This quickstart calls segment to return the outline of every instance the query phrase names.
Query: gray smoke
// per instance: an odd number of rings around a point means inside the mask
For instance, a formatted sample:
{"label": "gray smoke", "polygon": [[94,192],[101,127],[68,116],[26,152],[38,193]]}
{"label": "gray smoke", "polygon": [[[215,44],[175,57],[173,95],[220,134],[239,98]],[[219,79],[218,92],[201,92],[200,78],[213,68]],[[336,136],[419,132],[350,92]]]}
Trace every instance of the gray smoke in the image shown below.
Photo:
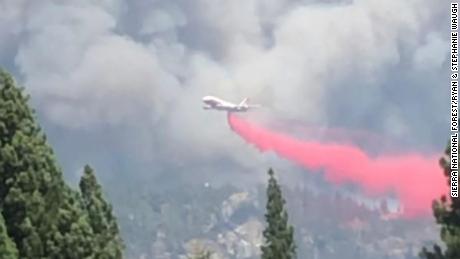
{"label": "gray smoke", "polygon": [[368,129],[392,136],[411,139],[436,151],[445,144],[444,134],[447,130],[448,63],[448,8],[434,0],[367,0],[345,1],[243,0],[216,0],[68,1],[54,1],[0,0],[0,64],[12,70],[31,94],[39,115],[67,168],[71,171],[79,169],[82,163],[91,162],[109,170],[134,164],[139,167],[126,173],[149,171],[152,165],[187,169],[191,175],[210,173],[215,179],[223,176],[219,172],[242,172],[254,179],[264,175],[251,173],[272,164],[285,168],[287,163],[278,161],[273,155],[261,155],[229,131],[224,114],[202,110],[200,100],[203,95],[213,94],[237,102],[246,96],[288,117],[323,126]]}

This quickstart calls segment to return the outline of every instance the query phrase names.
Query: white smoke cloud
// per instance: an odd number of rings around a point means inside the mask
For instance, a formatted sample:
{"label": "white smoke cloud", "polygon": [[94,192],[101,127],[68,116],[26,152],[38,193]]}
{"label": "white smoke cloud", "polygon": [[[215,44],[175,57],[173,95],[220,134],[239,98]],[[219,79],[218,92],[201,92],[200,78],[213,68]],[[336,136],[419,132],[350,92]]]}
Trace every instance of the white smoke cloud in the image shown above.
{"label": "white smoke cloud", "polygon": [[449,48],[444,47],[448,45],[447,41],[442,39],[440,35],[433,33],[427,35],[426,42],[417,49],[414,55],[413,61],[415,69],[425,71],[425,72],[430,71],[442,69],[443,64],[446,62],[448,55]]}
{"label": "white smoke cloud", "polygon": [[[289,116],[320,124],[328,124],[329,104],[342,97],[333,95],[338,88],[348,87],[354,92],[353,81],[367,82],[370,94],[356,92],[356,101],[366,97],[367,108],[382,100],[383,96],[374,96],[389,68],[401,63],[407,58],[417,64],[429,61],[441,67],[443,58],[430,55],[431,48],[441,49],[438,38],[425,40],[428,30],[440,34],[439,18],[444,12],[437,1],[362,0],[345,3],[325,4],[318,2],[290,1],[286,0],[214,1],[201,0],[189,1],[94,1],[86,3],[47,1],[32,4],[27,1],[2,0],[0,7],[7,14],[0,16],[0,60],[5,63],[9,62],[7,52],[14,52],[15,65],[42,115],[49,123],[73,130],[109,127],[122,127],[128,130],[142,128],[143,133],[132,138],[141,137],[150,133],[157,138],[162,147],[152,148],[152,140],[137,141],[139,150],[164,153],[178,161],[210,161],[215,157],[227,157],[246,168],[256,167],[265,160],[230,132],[223,114],[202,111],[200,100],[203,95],[212,94],[237,102],[247,96]],[[398,114],[389,114],[387,121],[398,122],[398,133],[408,131]],[[418,50],[408,57],[402,56],[402,51],[409,49]],[[148,160],[149,154],[142,154]]]}

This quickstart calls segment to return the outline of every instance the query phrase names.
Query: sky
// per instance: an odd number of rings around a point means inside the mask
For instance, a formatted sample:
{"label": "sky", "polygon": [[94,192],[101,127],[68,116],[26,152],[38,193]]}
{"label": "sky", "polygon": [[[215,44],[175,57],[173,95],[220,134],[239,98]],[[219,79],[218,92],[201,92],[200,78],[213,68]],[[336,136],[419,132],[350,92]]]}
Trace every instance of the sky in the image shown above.
{"label": "sky", "polygon": [[299,176],[288,173],[300,169],[273,154],[261,154],[231,131],[227,124],[225,114],[202,110],[201,96],[215,95],[237,103],[246,97],[267,107],[260,114],[286,122],[295,120],[297,125],[313,125],[324,128],[343,128],[368,132],[398,140],[425,152],[440,153],[448,140],[449,104],[449,51],[449,7],[434,0],[344,0],[150,0],[128,1],[119,0],[65,1],[0,0],[0,65],[10,71],[31,96],[40,121],[56,151],[61,164],[70,179],[76,178],[84,165],[90,162],[104,177],[130,177],[147,179],[159,174],[201,181],[243,183],[265,181],[265,168],[273,166],[294,183]]}

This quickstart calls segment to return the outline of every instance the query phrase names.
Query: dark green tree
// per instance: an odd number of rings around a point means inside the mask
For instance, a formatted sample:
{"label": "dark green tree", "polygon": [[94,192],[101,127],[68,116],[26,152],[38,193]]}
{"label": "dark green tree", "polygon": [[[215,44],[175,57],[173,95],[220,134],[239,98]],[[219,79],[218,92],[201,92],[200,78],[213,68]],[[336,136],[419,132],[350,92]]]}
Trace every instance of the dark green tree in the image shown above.
{"label": "dark green tree", "polygon": [[267,199],[265,219],[266,219],[267,225],[263,233],[265,240],[265,242],[261,249],[262,251],[262,259],[292,259],[296,258],[296,247],[294,239],[294,228],[288,224],[288,213],[284,207],[285,203],[280,187],[275,179],[273,170],[270,168],[268,172],[269,176],[267,191]]}
{"label": "dark green tree", "polygon": [[119,228],[116,219],[113,214],[111,205],[104,199],[101,187],[98,183],[94,173],[90,166],[86,165],[79,184],[82,195],[83,204],[88,214],[91,227],[94,234],[94,243],[93,245],[97,247],[96,258],[105,259],[115,259],[122,258],[123,244],[119,232]]}
{"label": "dark green tree", "polygon": [[18,257],[18,252],[15,244],[10,238],[8,235],[4,221],[3,217],[0,213],[0,255],[2,259],[17,259]]}
{"label": "dark green tree", "polygon": [[13,78],[7,73],[0,69],[0,207],[6,226],[8,234],[15,243],[19,253],[19,258],[31,259],[42,258],[89,258],[93,253],[91,243],[92,231],[86,219],[86,215],[82,208],[78,194],[67,186],[63,180],[61,169],[57,165],[53,151],[49,145],[43,132],[36,122],[34,112],[28,105],[29,97],[23,93],[23,89],[17,87]]}
{"label": "dark green tree", "polygon": [[[419,256],[428,259],[456,259],[460,258],[460,198],[456,197],[451,197],[447,198],[444,194],[440,199],[433,202],[433,210],[437,223],[441,225],[441,231],[440,236],[445,245],[444,252],[439,245],[435,245],[431,251],[424,247]],[[449,144],[445,151],[445,155],[441,158],[439,163],[443,170],[444,174],[447,178],[447,182],[450,188],[451,178],[451,165],[450,161],[451,149]]]}

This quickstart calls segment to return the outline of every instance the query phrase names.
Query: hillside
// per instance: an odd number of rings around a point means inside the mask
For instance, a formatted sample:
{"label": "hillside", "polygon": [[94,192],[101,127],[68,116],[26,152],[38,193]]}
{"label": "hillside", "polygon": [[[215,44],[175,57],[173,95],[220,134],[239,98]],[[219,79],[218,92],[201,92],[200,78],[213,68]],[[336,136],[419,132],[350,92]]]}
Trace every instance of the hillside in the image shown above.
{"label": "hillside", "polygon": [[[264,224],[263,216],[265,199],[265,186],[247,190],[230,186],[213,187],[208,184],[198,185],[183,183],[174,188],[158,191],[151,185],[137,188],[138,192],[129,192],[128,188],[118,188],[111,194],[127,246],[127,258],[135,259],[139,258],[174,259],[182,258],[196,246],[206,246],[215,252],[215,258],[224,258],[247,259],[258,258]],[[402,218],[396,213],[384,209],[373,209],[352,199],[338,194],[334,195],[316,194],[309,189],[295,188],[284,188],[291,220],[296,229],[299,258],[345,259],[364,258],[403,258],[407,259],[415,258],[423,245],[437,241],[438,231],[432,218],[406,219]]]}

